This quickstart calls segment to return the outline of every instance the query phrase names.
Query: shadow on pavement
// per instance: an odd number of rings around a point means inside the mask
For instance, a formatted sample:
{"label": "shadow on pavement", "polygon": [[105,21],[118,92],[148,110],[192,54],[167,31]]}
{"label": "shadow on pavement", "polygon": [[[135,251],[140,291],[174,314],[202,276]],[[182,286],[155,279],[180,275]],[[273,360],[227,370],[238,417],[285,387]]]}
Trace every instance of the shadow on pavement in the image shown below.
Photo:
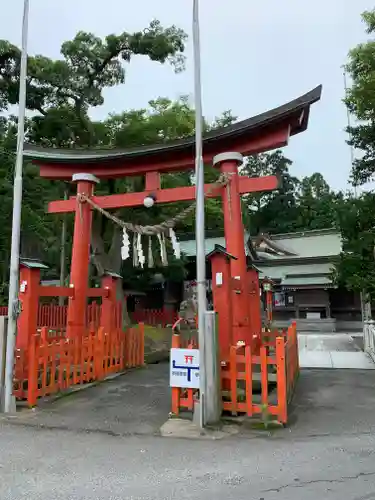
{"label": "shadow on pavement", "polygon": [[168,362],[150,365],[143,369],[134,370],[116,378],[46,404],[42,408],[22,413],[17,419],[19,424],[40,426],[46,428],[56,428],[82,432],[100,432],[115,435],[150,435],[157,434],[162,424],[167,420],[170,409],[169,369]]}

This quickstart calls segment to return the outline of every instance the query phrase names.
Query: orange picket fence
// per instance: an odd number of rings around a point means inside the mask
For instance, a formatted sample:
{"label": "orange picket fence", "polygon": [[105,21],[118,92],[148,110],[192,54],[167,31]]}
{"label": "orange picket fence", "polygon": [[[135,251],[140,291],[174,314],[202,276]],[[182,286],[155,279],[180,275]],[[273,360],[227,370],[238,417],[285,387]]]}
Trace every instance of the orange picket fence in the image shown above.
{"label": "orange picket fence", "polygon": [[173,325],[177,321],[179,317],[178,312],[170,310],[164,309],[138,309],[130,314],[132,321],[136,323],[141,322],[147,325],[156,326],[160,326],[165,327],[169,325]]}
{"label": "orange picket fence", "polygon": [[[222,363],[221,370],[222,404],[223,411],[229,412],[233,415],[244,414],[250,417],[257,415],[273,415],[280,422],[285,424],[288,420],[288,405],[292,398],[299,372],[298,349],[298,342],[296,325],[294,322],[285,332],[269,332],[268,339],[256,354],[252,354],[250,346],[231,346],[229,360]],[[193,411],[195,400],[199,399],[199,390],[193,389],[182,389],[174,387],[172,391],[172,413],[177,415],[182,411]],[[173,347],[181,347],[178,336],[175,336]],[[194,348],[192,344],[187,348]]]}
{"label": "orange picket fence", "polygon": [[26,400],[30,408],[36,405],[38,398],[58,393],[76,385],[104,379],[111,374],[124,371],[129,368],[144,366],[144,325],[140,324],[125,331],[118,329],[106,334],[103,328],[88,330],[86,334],[79,338],[50,340],[47,328],[42,328],[41,332],[32,336],[28,349],[16,351],[14,382],[14,393],[17,399]]}

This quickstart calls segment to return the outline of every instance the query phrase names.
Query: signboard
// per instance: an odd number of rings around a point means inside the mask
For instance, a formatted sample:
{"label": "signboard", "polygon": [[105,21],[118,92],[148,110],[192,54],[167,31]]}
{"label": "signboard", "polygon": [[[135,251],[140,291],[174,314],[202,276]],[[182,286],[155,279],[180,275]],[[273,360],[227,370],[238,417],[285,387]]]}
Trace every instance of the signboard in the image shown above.
{"label": "signboard", "polygon": [[172,348],[170,352],[170,387],[188,388],[199,389],[200,382],[199,375],[199,349],[186,349]]}
{"label": "signboard", "polygon": [[276,307],[284,307],[285,305],[285,294],[282,292],[275,292],[274,297],[275,308]]}

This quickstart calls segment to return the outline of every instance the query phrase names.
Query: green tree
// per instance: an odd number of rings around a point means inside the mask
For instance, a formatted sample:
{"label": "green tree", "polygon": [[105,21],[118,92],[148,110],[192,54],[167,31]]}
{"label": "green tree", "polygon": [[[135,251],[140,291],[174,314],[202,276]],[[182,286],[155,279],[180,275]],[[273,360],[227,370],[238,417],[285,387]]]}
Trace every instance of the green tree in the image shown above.
{"label": "green tree", "polygon": [[351,139],[350,143],[357,149],[361,151],[360,157],[355,160],[353,165],[351,178],[354,185],[360,185],[372,179],[375,172],[375,40],[373,36],[375,29],[375,9],[362,13],[362,18],[365,24],[367,33],[370,37],[369,40],[358,45],[350,51],[346,70],[351,77],[352,83],[346,94],[345,102],[350,113],[352,113],[358,122],[355,126],[348,129],[351,134]]}
{"label": "green tree", "polygon": [[298,215],[295,222],[295,229],[300,230],[327,229],[335,226],[336,224],[338,205],[343,198],[342,192],[337,193],[333,191],[325,180],[321,173],[315,173],[310,176],[304,177],[299,185],[298,196]]}
{"label": "green tree", "polygon": [[[375,172],[375,43],[374,35],[375,27],[375,9],[362,13],[362,19],[365,25],[369,39],[353,48],[349,53],[346,69],[351,78],[351,86],[346,93],[345,102],[349,111],[353,114],[356,120],[355,126],[348,129],[351,135],[351,145],[362,152],[354,162],[351,173],[351,180],[354,185],[360,185],[372,180]],[[375,273],[374,250],[375,235],[374,230],[375,220],[373,215],[375,198],[373,193],[369,192],[357,197],[350,195],[341,203],[338,213],[338,223],[341,230],[343,241],[343,250],[337,267],[336,280],[352,289],[362,292],[374,299],[375,295]]]}
{"label": "green tree", "polygon": [[280,184],[280,188],[272,192],[261,192],[245,196],[243,200],[244,207],[244,218],[245,224],[253,235],[262,232],[288,232],[293,230],[295,220],[297,215],[296,196],[296,191],[298,184],[298,179],[292,176],[289,172],[289,168],[292,164],[292,161],[285,157],[281,151],[278,150],[271,153],[265,153],[247,158],[244,166],[241,171],[242,174],[252,177],[275,175],[279,178]]}
{"label": "green tree", "polygon": [[374,256],[375,234],[375,219],[374,215],[375,197],[374,193],[365,193],[358,197],[350,195],[341,203],[337,213],[339,226],[341,230],[343,245],[342,251],[337,265],[336,280],[350,289],[367,294],[373,299],[375,298],[375,273]]}

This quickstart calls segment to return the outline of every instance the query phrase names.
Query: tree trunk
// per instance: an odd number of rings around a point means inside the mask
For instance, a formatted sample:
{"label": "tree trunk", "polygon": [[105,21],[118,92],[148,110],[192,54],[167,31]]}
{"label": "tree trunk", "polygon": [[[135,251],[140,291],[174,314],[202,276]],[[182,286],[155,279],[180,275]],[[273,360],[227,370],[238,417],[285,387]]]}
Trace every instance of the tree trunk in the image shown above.
{"label": "tree trunk", "polygon": [[[106,271],[112,272],[120,275],[122,264],[120,248],[121,250],[121,241],[122,235],[121,228],[114,226],[113,231],[111,246],[108,252],[105,251],[105,246],[102,234],[102,216],[99,216],[94,219],[91,242],[92,252],[92,263],[96,269],[97,275],[102,278]],[[122,304],[122,320],[124,328],[130,325],[130,320],[127,309],[126,300],[123,292],[122,279],[118,279],[116,290],[116,300]]]}

